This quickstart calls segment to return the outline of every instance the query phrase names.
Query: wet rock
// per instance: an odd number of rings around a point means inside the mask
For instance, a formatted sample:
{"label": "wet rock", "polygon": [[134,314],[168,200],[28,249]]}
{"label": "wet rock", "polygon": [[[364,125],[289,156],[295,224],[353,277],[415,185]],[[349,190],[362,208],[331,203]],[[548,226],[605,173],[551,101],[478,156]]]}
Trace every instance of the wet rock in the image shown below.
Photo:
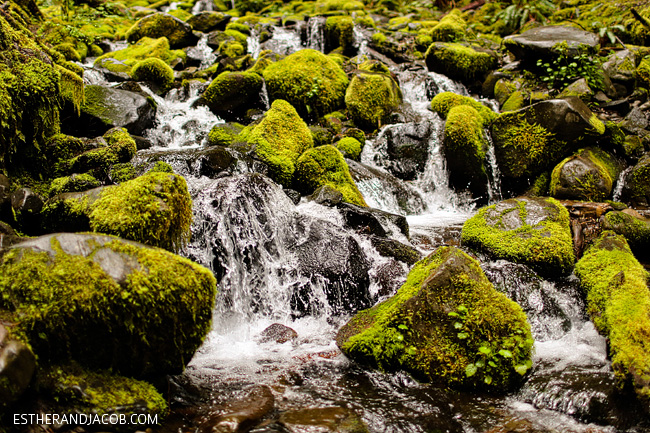
{"label": "wet rock", "polygon": [[169,14],[160,12],[146,16],[138,21],[127,31],[126,38],[130,43],[134,43],[145,37],[156,39],[162,37],[167,37],[171,49],[181,48],[196,44],[198,38],[193,34],[191,26],[185,22]]}
{"label": "wet rock", "polygon": [[11,226],[1,221],[0,222],[0,255],[3,249],[8,248],[12,245],[18,242],[22,239],[15,231]]}
{"label": "wet rock", "polygon": [[311,432],[336,433],[368,433],[368,430],[361,417],[351,410],[343,407],[313,407],[283,412],[280,416],[279,421],[290,433],[299,433],[307,431]]}
{"label": "wet rock", "polygon": [[191,17],[186,21],[192,28],[194,30],[206,33],[216,30],[224,30],[231,18],[231,16],[221,12],[209,11],[203,11]]}
{"label": "wet rock", "polygon": [[15,214],[17,222],[22,230],[30,234],[37,234],[40,230],[40,213],[43,208],[44,202],[40,196],[28,188],[20,188],[11,194],[11,205]]}
{"label": "wet rock", "polygon": [[387,168],[390,173],[402,180],[414,180],[424,169],[428,156],[430,141],[437,138],[437,131],[433,123],[434,122],[424,121],[416,123],[398,124],[385,129],[383,134],[377,140],[379,146],[385,147],[388,158]]}
{"label": "wet rock", "polygon": [[63,132],[70,135],[87,137],[101,135],[110,129],[117,126],[126,128],[131,134],[140,135],[147,129],[153,127],[155,109],[145,97],[133,92],[96,85],[88,85],[84,86],[85,100],[81,107],[81,111],[77,119],[72,119],[62,124]]}
{"label": "wet rock", "polygon": [[0,221],[13,222],[15,217],[14,218],[13,210],[11,202],[11,184],[8,178],[4,174],[0,174]]}
{"label": "wet rock", "polygon": [[422,258],[422,254],[417,249],[393,239],[388,239],[376,236],[371,236],[371,243],[379,253],[381,255],[385,257],[392,257],[411,266],[413,265]]}
{"label": "wet rock", "polygon": [[639,107],[634,107],[626,116],[624,120],[620,124],[621,128],[629,133],[636,134],[642,136],[648,135],[647,129],[650,123],[649,122],[647,113]]}
{"label": "wet rock", "polygon": [[341,192],[329,185],[323,185],[315,190],[308,198],[308,199],[320,204],[327,206],[333,206],[341,204],[343,201],[343,195]]}
{"label": "wet rock", "polygon": [[301,195],[298,191],[291,189],[284,188],[283,190],[285,194],[291,200],[294,205],[298,205],[300,203],[301,199]]}
{"label": "wet rock", "polygon": [[646,153],[630,171],[625,175],[622,193],[622,200],[634,206],[645,207],[650,206],[650,153]]}
{"label": "wet rock", "polygon": [[21,342],[9,338],[5,327],[0,323],[0,408],[7,406],[15,401],[21,396],[28,386],[31,380],[36,367],[36,359],[34,354],[28,346]]}
{"label": "wet rock", "polygon": [[248,110],[258,108],[264,108],[264,104],[261,97],[261,93],[263,84],[263,80],[258,74],[250,72],[223,72],[216,77],[201,96],[211,111],[221,118],[227,121],[240,121],[245,119]]}
{"label": "wet rock", "polygon": [[274,323],[265,329],[261,332],[258,339],[261,343],[272,342],[280,343],[280,344],[297,339],[298,335],[296,331],[289,327],[278,323]]}
{"label": "wet rock", "polygon": [[384,237],[401,234],[408,238],[409,234],[409,228],[405,216],[394,214],[377,209],[358,206],[350,203],[344,203],[342,202],[336,205],[344,219],[347,226],[361,233]]}
{"label": "wet rock", "polygon": [[588,82],[584,77],[572,83],[563,90],[558,96],[558,98],[563,98],[571,96],[575,96],[588,103],[595,95],[594,91],[590,88]]}
{"label": "wet rock", "polygon": [[575,260],[568,210],[553,198],[532,198],[523,197],[506,200],[480,209],[477,214],[464,224],[462,232],[462,243],[467,246],[479,249],[498,259],[504,259],[518,263],[526,264],[542,275],[554,276],[570,274]]}
{"label": "wet rock", "polygon": [[242,397],[229,403],[225,408],[219,411],[220,413],[214,415],[200,427],[199,431],[203,433],[232,433],[248,431],[249,429],[257,424],[274,409],[275,403],[275,399],[271,390],[268,386],[263,385],[250,388]]}
{"label": "wet rock", "polygon": [[610,55],[602,65],[603,69],[612,81],[627,84],[635,80],[635,76],[636,62],[634,54],[629,50],[626,49],[617,51]]}
{"label": "wet rock", "polygon": [[[25,335],[41,363],[73,360],[84,366],[108,369],[135,376],[180,373],[199,346],[208,330],[216,291],[214,278],[208,270],[185,259],[162,250],[104,235],[60,233],[27,240],[11,247],[4,255],[0,264],[0,291],[5,294],[6,319],[14,323],[16,332]],[[40,297],[26,299],[18,297],[25,283]],[[14,281],[23,281],[17,288]]]}
{"label": "wet rock", "polygon": [[[481,270],[477,261],[455,247],[442,247],[423,260],[417,263],[395,296],[353,317],[337,334],[336,342],[345,355],[361,363],[387,371],[404,370],[423,380],[455,387],[505,390],[518,385],[532,364],[530,359],[533,342],[525,315],[519,306],[504,295],[496,291]],[[487,341],[494,356],[489,358],[496,367],[485,369],[479,347],[481,341]],[[504,349],[505,358],[495,354]]]}
{"label": "wet rock", "polygon": [[519,59],[534,63],[537,59],[552,58],[557,55],[557,50],[555,47],[558,43],[566,42],[568,48],[567,55],[571,56],[575,56],[579,53],[579,49],[587,48],[594,52],[599,45],[599,39],[598,35],[574,27],[564,26],[541,26],[526,31],[519,35],[512,35],[504,38],[504,46]]}

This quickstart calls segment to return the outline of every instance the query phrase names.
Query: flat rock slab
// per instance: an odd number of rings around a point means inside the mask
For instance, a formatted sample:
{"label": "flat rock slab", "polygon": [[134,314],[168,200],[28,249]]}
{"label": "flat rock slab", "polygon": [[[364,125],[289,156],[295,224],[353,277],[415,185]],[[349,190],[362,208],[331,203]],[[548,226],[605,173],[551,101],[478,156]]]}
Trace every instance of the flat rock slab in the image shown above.
{"label": "flat rock slab", "polygon": [[529,60],[553,56],[557,53],[556,44],[566,42],[568,49],[567,54],[571,56],[577,55],[581,47],[593,51],[599,44],[599,39],[596,34],[572,27],[564,26],[542,26],[527,31],[519,35],[512,35],[504,38],[504,43],[506,47],[517,59]]}

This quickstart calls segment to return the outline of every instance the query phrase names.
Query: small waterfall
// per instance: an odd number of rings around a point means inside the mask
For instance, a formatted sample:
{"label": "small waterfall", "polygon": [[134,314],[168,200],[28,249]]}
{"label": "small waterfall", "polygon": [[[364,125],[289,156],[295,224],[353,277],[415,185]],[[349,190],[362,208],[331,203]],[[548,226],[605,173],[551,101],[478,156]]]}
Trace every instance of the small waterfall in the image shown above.
{"label": "small waterfall", "polygon": [[187,49],[188,56],[201,60],[200,64],[199,69],[204,69],[212,65],[216,61],[217,57],[217,53],[213,49],[208,46],[207,42],[208,38],[208,34],[202,34],[199,40],[196,45]]}
{"label": "small waterfall", "polygon": [[260,32],[256,26],[251,29],[251,34],[247,37],[247,41],[248,53],[256,60],[258,59],[261,51],[261,46],[259,38],[260,36]]}
{"label": "small waterfall", "polygon": [[268,93],[267,85],[265,80],[263,80],[263,84],[260,96],[264,105],[264,110],[267,111],[270,109],[270,101]]}
{"label": "small waterfall", "polygon": [[317,16],[315,17],[311,17],[308,22],[308,34],[307,47],[313,49],[323,52],[325,49],[325,36],[324,34],[326,18]]}
{"label": "small waterfall", "polygon": [[208,11],[206,12],[213,11],[214,11],[214,4],[213,0],[199,0],[195,2],[193,8],[192,6],[191,12],[193,15],[197,15],[201,12]]}
{"label": "small waterfall", "polygon": [[261,49],[268,49],[276,53],[283,55],[289,55],[303,48],[301,43],[301,39],[299,34],[292,30],[281,27],[274,26],[272,38],[262,44]]}
{"label": "small waterfall", "polygon": [[634,167],[630,166],[621,172],[616,182],[615,186],[613,190],[612,199],[614,201],[620,201],[625,183],[625,179],[627,175]]}
{"label": "small waterfall", "polygon": [[368,51],[367,47],[368,43],[367,38],[363,33],[359,25],[355,24],[353,28],[354,41],[354,45],[357,49],[357,55],[362,57],[368,55]]}
{"label": "small waterfall", "polygon": [[168,12],[173,11],[178,9],[179,3],[180,2],[171,2],[166,6],[164,6],[160,9],[164,12]]}
{"label": "small waterfall", "polygon": [[490,202],[496,202],[502,200],[501,183],[501,174],[498,165],[494,145],[490,131],[486,129],[485,134],[488,140],[488,148],[486,154],[486,162],[489,169],[488,174],[488,194]]}
{"label": "small waterfall", "polygon": [[205,144],[209,131],[215,125],[224,121],[212,113],[207,106],[193,106],[206,86],[204,84],[191,82],[188,89],[171,89],[164,98],[157,95],[142,85],[143,89],[153,98],[157,105],[155,124],[154,128],[147,130],[144,135],[157,147],[169,148],[194,147],[199,147]]}

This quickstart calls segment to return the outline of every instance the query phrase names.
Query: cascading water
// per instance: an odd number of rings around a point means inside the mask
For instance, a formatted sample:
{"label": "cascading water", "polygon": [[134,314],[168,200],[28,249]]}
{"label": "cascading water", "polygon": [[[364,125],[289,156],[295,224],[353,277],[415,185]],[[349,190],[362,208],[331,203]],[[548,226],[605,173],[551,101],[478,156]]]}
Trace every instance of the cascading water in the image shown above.
{"label": "cascading water", "polygon": [[308,22],[308,36],[307,47],[313,49],[320,51],[324,51],[325,47],[325,23],[326,19],[323,17],[311,17]]}

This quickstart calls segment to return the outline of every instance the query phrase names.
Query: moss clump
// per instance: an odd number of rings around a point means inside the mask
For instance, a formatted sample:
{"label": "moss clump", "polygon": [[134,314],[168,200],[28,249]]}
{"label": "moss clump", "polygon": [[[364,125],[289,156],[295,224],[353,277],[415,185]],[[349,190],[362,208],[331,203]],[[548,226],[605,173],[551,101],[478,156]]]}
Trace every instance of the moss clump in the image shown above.
{"label": "moss clump", "polygon": [[363,147],[362,143],[355,138],[351,137],[344,137],[336,143],[336,147],[344,156],[354,160],[359,161],[360,157]]}
{"label": "moss clump", "polygon": [[446,75],[453,79],[468,83],[472,83],[477,80],[480,80],[490,70],[496,68],[496,57],[491,53],[477,50],[471,47],[455,43],[441,43],[433,43],[428,49],[425,54],[426,63],[429,70]]}
{"label": "moss clump", "polygon": [[650,56],[645,56],[640,62],[636,68],[635,73],[635,77],[639,86],[642,87],[650,87]]}
{"label": "moss clump", "polygon": [[602,228],[605,230],[610,230],[625,237],[631,248],[635,251],[641,254],[647,253],[650,242],[650,222],[646,219],[634,216],[625,212],[612,211],[605,214],[601,221]]}
{"label": "moss clump", "polygon": [[343,106],[347,86],[349,82],[347,76],[341,67],[331,58],[313,49],[304,49],[292,54],[281,60],[266,67],[263,72],[263,77],[267,84],[270,100],[282,99],[288,101],[303,117],[317,118],[336,110]]}
{"label": "moss clump", "polygon": [[84,101],[84,86],[83,79],[78,74],[56,64],[56,68],[60,75],[60,93],[63,100],[71,104],[78,114],[80,110],[81,105]]}
{"label": "moss clump", "polygon": [[528,122],[523,114],[516,112],[508,112],[500,114],[493,122],[491,128],[499,167],[505,176],[516,178],[527,176],[533,176],[548,168],[555,161],[560,157],[565,149],[565,143],[555,139],[554,134],[539,124]]}
{"label": "moss clump", "polygon": [[504,259],[527,265],[540,274],[551,276],[565,275],[571,272],[575,259],[568,211],[557,200],[550,198],[521,198],[505,200],[497,204],[481,208],[475,216],[466,221],[463,227],[461,237],[463,245],[479,249],[498,259]]}
{"label": "moss clump", "polygon": [[310,149],[304,152],[297,160],[294,178],[294,185],[296,189],[304,193],[310,193],[323,185],[327,185],[342,193],[344,201],[361,206],[367,206],[364,199],[351,176],[349,169],[341,152],[332,145],[326,145]]}
{"label": "moss clump", "polygon": [[52,196],[63,193],[72,192],[79,192],[95,188],[101,185],[101,182],[89,174],[74,174],[70,176],[55,178],[52,182],[50,188],[50,196]]}
{"label": "moss clump", "polygon": [[453,107],[461,105],[466,105],[470,106],[479,112],[486,126],[498,116],[495,112],[488,107],[477,101],[473,98],[450,92],[441,92],[434,97],[431,102],[431,110],[439,114],[444,119],[446,119],[449,112]]}
{"label": "moss clump", "polygon": [[326,50],[331,51],[340,46],[342,53],[349,55],[354,52],[354,25],[353,18],[347,14],[343,16],[331,16],[326,19],[325,28],[325,34]]}
{"label": "moss clump", "polygon": [[[345,94],[345,102],[350,116],[359,128],[373,130],[388,122],[391,114],[398,108],[402,101],[402,95],[398,85],[389,74],[384,72],[381,63],[360,65],[362,71],[354,76],[349,85]],[[382,72],[374,72],[378,70]]]}
{"label": "moss clump", "polygon": [[297,159],[306,150],[313,147],[313,138],[309,129],[306,124],[300,117],[292,105],[283,100],[275,100],[272,104],[271,109],[267,111],[261,122],[250,130],[244,129],[240,137],[255,146],[255,154],[269,166],[269,174],[272,179],[286,187],[290,187]]}
{"label": "moss clump", "polygon": [[629,202],[637,206],[646,206],[650,205],[650,154],[645,154],[625,177],[625,182],[623,190],[623,195],[624,201]]}
{"label": "moss clump", "polygon": [[607,230],[585,253],[576,266],[575,271],[587,293],[587,309],[598,330],[608,337],[608,345],[614,372],[621,386],[631,384],[639,398],[646,402],[650,401],[650,340],[643,337],[650,334],[650,293],[647,286],[648,273],[632,254],[625,239]]}
{"label": "moss clump", "polygon": [[168,89],[173,84],[174,78],[174,72],[170,66],[162,60],[158,58],[147,58],[136,63],[131,70],[131,75],[135,81],[147,81],[152,82],[164,90]]}
{"label": "moss clump", "polygon": [[532,337],[525,315],[519,306],[494,288],[480,268],[478,262],[456,247],[441,247],[428,257],[418,262],[411,270],[405,283],[392,298],[357,314],[337,334],[337,343],[346,356],[386,371],[406,370],[419,379],[458,388],[480,388],[493,391],[503,391],[521,383],[522,377],[531,368]]}
{"label": "moss clump", "polygon": [[219,145],[220,146],[230,146],[233,142],[239,133],[243,130],[244,126],[235,122],[231,122],[233,123],[219,124],[213,126],[208,135],[208,145],[211,146]]}
{"label": "moss clump", "polygon": [[226,120],[237,120],[245,117],[248,110],[252,108],[259,108],[263,105],[260,95],[262,91],[263,83],[262,77],[256,73],[250,72],[223,72],[214,79],[202,95],[208,106],[216,115]]}
{"label": "moss clump", "polygon": [[465,37],[465,29],[468,25],[462,17],[459,10],[454,10],[443,17],[438,24],[433,27],[430,32],[430,35],[433,41],[446,42],[453,42],[463,40]]}
{"label": "moss clump", "polygon": [[106,132],[103,136],[108,145],[90,150],[80,154],[74,157],[65,164],[69,171],[75,173],[81,173],[91,171],[93,175],[99,179],[107,179],[110,168],[113,164],[131,161],[137,150],[135,141],[124,128],[116,127]]}
{"label": "moss clump", "polygon": [[144,37],[134,44],[124,49],[112,52],[106,53],[97,58],[94,63],[96,65],[104,65],[104,60],[110,59],[114,59],[122,63],[129,68],[122,72],[130,72],[131,68],[139,61],[154,57],[162,60],[168,64],[177,59],[186,59],[186,55],[184,51],[180,50],[171,50],[169,40],[165,37],[154,39],[148,37]]}
{"label": "moss clump", "polygon": [[157,38],[166,37],[169,43],[172,48],[180,48],[191,45],[198,39],[192,34],[191,27],[180,19],[165,13],[156,13],[147,16],[136,22],[126,33],[126,38],[129,42],[134,43],[145,37],[150,38]]}
{"label": "moss clump", "polygon": [[92,204],[98,199],[102,188],[99,187],[94,189],[80,192],[74,192],[64,193],[54,196],[45,203],[40,215],[44,232],[81,232],[90,231],[89,215],[91,211]]}
{"label": "moss clump", "polygon": [[69,365],[49,367],[39,375],[38,386],[40,392],[54,400],[58,411],[66,413],[71,409],[85,413],[92,413],[100,415],[115,413],[138,414],[158,415],[162,419],[168,412],[167,404],[163,396],[149,383],[134,379],[120,376],[104,371],[89,371],[74,363]]}
{"label": "moss clump", "polygon": [[189,240],[192,217],[191,201],[184,178],[178,175],[160,172],[153,172],[115,186],[105,188],[89,216],[91,229],[97,232],[109,234],[174,251],[178,250]]}
{"label": "moss clump", "polygon": [[119,163],[112,166],[109,173],[109,178],[112,182],[117,184],[125,182],[135,178],[136,176],[136,171],[134,166],[130,163]]}
{"label": "moss clump", "polygon": [[167,163],[163,161],[156,161],[154,165],[146,172],[149,173],[155,172],[166,173],[174,173],[173,168]]}
{"label": "moss clump", "polygon": [[0,311],[3,320],[13,323],[10,331],[13,336],[31,345],[42,366],[74,360],[84,367],[110,369],[121,374],[137,377],[179,373],[189,361],[209,330],[215,294],[215,279],[210,271],[186,259],[160,249],[150,248],[109,236],[88,234],[59,233],[30,240],[14,247],[3,256],[0,262]]}
{"label": "moss clump", "polygon": [[484,132],[483,119],[478,111],[468,105],[453,106],[449,112],[445,124],[443,145],[444,147],[444,154],[449,167],[451,183],[457,188],[470,190],[475,197],[487,194],[487,175],[484,163],[488,146],[488,142]]}
{"label": "moss clump", "polygon": [[525,103],[525,99],[524,95],[522,91],[517,90],[512,93],[504,103],[501,108],[501,111],[505,112],[510,111],[515,111],[520,109],[524,107]]}
{"label": "moss clump", "polygon": [[63,134],[56,134],[49,138],[45,144],[44,151],[50,170],[46,170],[50,173],[57,175],[67,170],[68,165],[67,162],[75,156],[83,152],[84,150],[84,145],[81,139]]}

